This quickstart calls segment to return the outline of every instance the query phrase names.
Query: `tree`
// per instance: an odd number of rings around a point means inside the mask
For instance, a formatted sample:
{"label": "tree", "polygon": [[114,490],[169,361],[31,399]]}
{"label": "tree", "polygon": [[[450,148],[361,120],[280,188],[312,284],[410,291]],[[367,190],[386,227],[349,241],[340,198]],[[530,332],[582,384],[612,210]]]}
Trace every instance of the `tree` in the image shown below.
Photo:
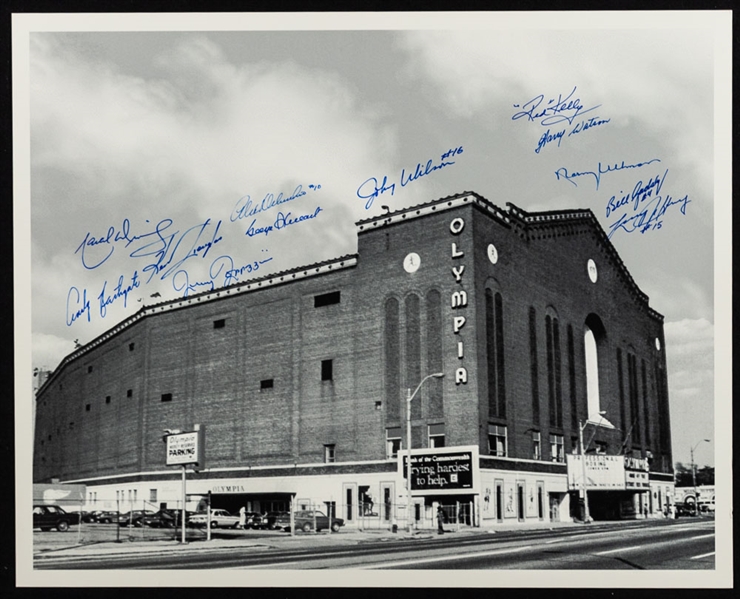
{"label": "tree", "polygon": [[[675,465],[675,478],[677,487],[689,487],[693,486],[693,478],[690,464],[686,465],[678,461]],[[706,466],[696,468],[696,486],[714,485],[714,467]]]}

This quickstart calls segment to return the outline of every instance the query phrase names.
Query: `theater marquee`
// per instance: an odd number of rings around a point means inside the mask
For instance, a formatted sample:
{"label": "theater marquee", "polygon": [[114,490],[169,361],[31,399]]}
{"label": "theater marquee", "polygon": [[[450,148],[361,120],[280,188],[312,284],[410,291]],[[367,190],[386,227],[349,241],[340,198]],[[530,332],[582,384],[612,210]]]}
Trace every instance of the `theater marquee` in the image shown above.
{"label": "theater marquee", "polygon": [[[412,450],[411,461],[411,494],[417,496],[434,495],[463,494],[475,494],[479,492],[479,463],[477,446],[462,446],[454,447]],[[407,473],[407,452],[399,452],[399,473],[405,481]]]}

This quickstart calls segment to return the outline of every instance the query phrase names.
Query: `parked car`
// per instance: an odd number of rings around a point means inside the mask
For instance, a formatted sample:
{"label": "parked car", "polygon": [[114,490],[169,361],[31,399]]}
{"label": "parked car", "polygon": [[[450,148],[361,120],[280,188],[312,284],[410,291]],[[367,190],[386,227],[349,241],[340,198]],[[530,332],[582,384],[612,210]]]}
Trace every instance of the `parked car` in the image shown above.
{"label": "parked car", "polygon": [[153,513],[144,515],[141,519],[141,524],[145,526],[160,528],[174,527],[180,524],[180,510],[175,510],[162,509]]}
{"label": "parked car", "polygon": [[[231,513],[224,509],[211,509],[211,528],[235,528],[239,526],[240,522],[240,517]],[[189,521],[192,526],[206,526],[208,521],[208,516],[206,511],[192,516]]]}
{"label": "parked car", "polygon": [[263,529],[269,529],[271,530],[276,528],[275,523],[278,518],[285,514],[289,517],[289,513],[280,511],[272,511],[266,513],[262,515],[259,527]]}
{"label": "parked car", "polygon": [[[329,517],[319,510],[304,510],[296,512],[294,518],[296,530],[301,530],[305,532],[309,532],[314,529],[314,524],[317,532],[323,529],[328,529],[330,526],[332,531],[338,532],[340,527],[344,525],[344,520],[340,518],[332,518],[330,523]],[[290,513],[283,513],[276,519],[275,528],[286,530],[290,530]]]}
{"label": "parked car", "polygon": [[71,510],[66,512],[69,514],[76,514],[81,522],[86,523],[90,523],[95,522],[95,518],[93,512],[91,512],[80,510]]}
{"label": "parked car", "polygon": [[246,518],[245,527],[256,529],[261,527],[262,519],[262,515],[257,512],[246,512],[245,516]]}
{"label": "parked car", "polygon": [[93,517],[95,522],[107,524],[115,522],[118,522],[119,513],[114,511],[97,511],[93,513]]}
{"label": "parked car", "polygon": [[696,516],[697,514],[695,506],[693,503],[675,503],[676,513],[676,517],[689,516]]}
{"label": "parked car", "polygon": [[134,510],[129,512],[123,513],[118,517],[118,522],[120,526],[142,526],[142,518],[147,515],[155,513],[151,510]]}
{"label": "parked car", "polygon": [[61,532],[67,531],[71,525],[80,523],[80,514],[71,513],[67,513],[62,507],[54,505],[33,505],[33,528],[39,528],[43,531],[49,531],[54,528]]}

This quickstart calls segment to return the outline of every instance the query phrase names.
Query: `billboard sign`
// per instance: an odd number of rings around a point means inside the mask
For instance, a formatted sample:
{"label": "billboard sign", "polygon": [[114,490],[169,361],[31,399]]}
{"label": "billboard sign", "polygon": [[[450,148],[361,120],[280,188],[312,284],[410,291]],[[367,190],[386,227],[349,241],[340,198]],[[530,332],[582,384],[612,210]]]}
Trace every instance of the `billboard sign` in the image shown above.
{"label": "billboard sign", "polygon": [[[413,450],[411,456],[411,493],[418,496],[440,494],[469,494],[478,492],[478,456],[477,447],[473,446],[456,447]],[[407,452],[399,452],[399,467],[401,476],[405,479],[407,475]]]}
{"label": "billboard sign", "polygon": [[[586,454],[585,463],[587,490],[625,490],[625,467],[624,456],[618,456],[598,454]],[[568,485],[571,490],[581,489],[583,485],[583,464],[581,455],[567,454]]]}
{"label": "billboard sign", "polygon": [[166,443],[166,466],[185,465],[193,465],[204,466],[204,439],[203,435],[204,429],[182,433],[170,434],[165,437]]}

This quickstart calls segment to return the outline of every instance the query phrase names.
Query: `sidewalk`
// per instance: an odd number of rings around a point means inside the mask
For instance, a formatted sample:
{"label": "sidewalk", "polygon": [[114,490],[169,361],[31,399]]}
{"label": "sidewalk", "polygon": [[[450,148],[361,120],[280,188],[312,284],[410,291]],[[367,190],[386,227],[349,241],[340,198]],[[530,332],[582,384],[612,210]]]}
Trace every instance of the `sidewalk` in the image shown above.
{"label": "sidewalk", "polygon": [[[323,531],[317,534],[297,532],[294,537],[284,532],[279,532],[256,535],[251,531],[231,530],[217,530],[209,542],[202,537],[183,543],[173,540],[142,540],[114,542],[104,542],[46,547],[39,543],[34,543],[34,560],[61,558],[94,558],[104,556],[142,554],[153,555],[162,553],[216,551],[250,547],[256,550],[281,549],[303,549],[309,547],[325,547],[354,545],[371,542],[414,541],[438,537],[436,529],[426,529],[409,533],[403,529],[394,534],[388,530],[358,530],[353,528],[334,533]],[[454,525],[446,525],[446,535],[462,537],[493,535],[500,533],[522,532],[585,527],[581,522],[538,522],[531,523],[501,524],[479,528],[464,527],[457,531]],[[590,528],[620,525],[643,521],[623,521],[622,522],[592,523],[586,526]]]}

